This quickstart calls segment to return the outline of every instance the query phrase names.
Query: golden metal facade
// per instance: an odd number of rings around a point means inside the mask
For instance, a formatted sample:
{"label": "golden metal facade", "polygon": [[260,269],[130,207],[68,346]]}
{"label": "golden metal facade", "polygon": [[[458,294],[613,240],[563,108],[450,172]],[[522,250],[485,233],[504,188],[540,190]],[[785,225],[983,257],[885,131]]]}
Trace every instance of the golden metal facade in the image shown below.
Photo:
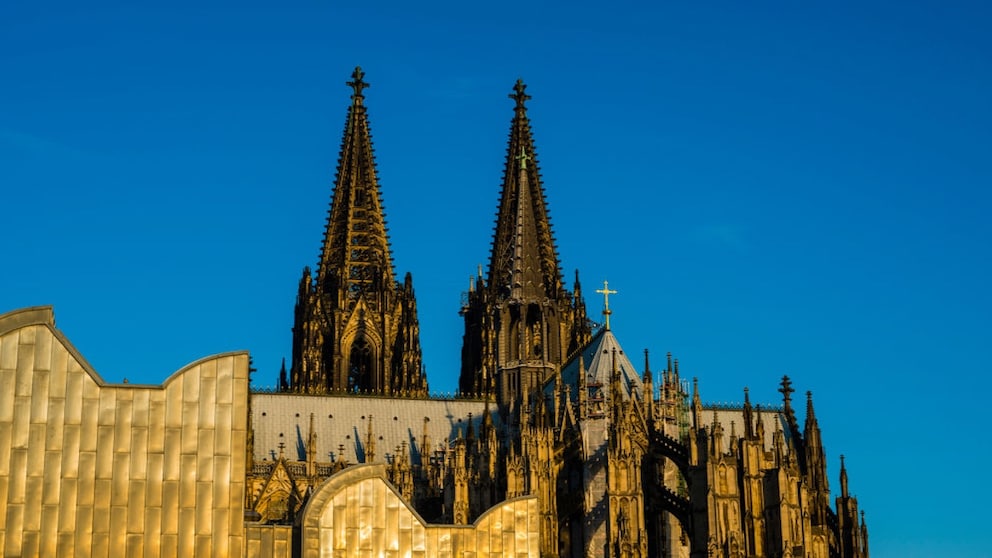
{"label": "golden metal facade", "polygon": [[386,467],[382,465],[362,465],[348,468],[330,478],[311,497],[303,513],[301,532],[302,558],[355,558],[369,556],[427,558],[470,558],[525,557],[539,555],[539,513],[537,496],[528,496],[506,501],[490,509],[471,525],[430,525],[425,523],[386,480]]}
{"label": "golden metal facade", "polygon": [[51,307],[26,309],[0,316],[0,548],[5,556],[92,556],[97,557],[242,556],[245,534],[243,519],[248,386],[248,355],[244,352],[207,358],[178,371],[161,386],[106,385],[55,328]]}

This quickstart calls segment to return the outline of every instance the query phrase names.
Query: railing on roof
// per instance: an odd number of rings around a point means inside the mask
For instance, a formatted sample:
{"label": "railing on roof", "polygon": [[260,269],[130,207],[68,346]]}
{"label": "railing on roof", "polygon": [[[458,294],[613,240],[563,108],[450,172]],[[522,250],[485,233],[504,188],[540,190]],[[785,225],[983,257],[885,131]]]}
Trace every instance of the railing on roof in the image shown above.
{"label": "railing on roof", "polygon": [[267,462],[255,462],[253,466],[252,471],[253,475],[260,476],[265,476],[270,475],[276,463],[266,461]]}
{"label": "railing on roof", "polygon": [[251,394],[265,394],[311,396],[321,397],[330,396],[341,396],[370,398],[391,399],[438,400],[451,401],[455,400],[474,401],[485,401],[486,397],[481,394],[466,394],[459,391],[449,392],[431,392],[426,394],[401,392],[390,394],[368,391],[303,391],[287,390],[272,386],[251,386],[250,390]]}
{"label": "railing on roof", "polygon": [[[701,408],[705,411],[721,410],[732,411],[742,411],[744,407],[743,403],[731,402],[711,402],[707,403],[703,403]],[[756,413],[760,409],[761,412],[783,412],[784,408],[780,405],[771,405],[762,404],[758,405],[753,405],[753,408]]]}

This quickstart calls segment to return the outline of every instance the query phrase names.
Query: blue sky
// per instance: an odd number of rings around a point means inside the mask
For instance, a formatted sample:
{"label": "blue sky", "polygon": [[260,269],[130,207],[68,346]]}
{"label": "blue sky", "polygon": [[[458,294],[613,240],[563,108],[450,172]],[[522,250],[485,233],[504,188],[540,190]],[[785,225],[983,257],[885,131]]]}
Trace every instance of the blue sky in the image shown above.
{"label": "blue sky", "polygon": [[396,269],[414,274],[428,376],[433,390],[455,389],[460,345],[459,295],[487,255],[513,103],[505,97],[518,76],[526,80],[538,152],[564,270],[580,269],[591,311],[602,306],[591,290],[609,279],[614,332],[630,354],[650,348],[656,368],[671,350],[688,376],[699,376],[704,400],[739,401],[747,385],[754,400],[776,404],[778,379],[788,373],[801,393],[812,389],[828,452],[832,487],[837,490],[838,455],[845,453],[853,491],[868,514],[873,556],[989,556],[984,503],[991,495],[988,483],[974,480],[988,465],[989,349],[992,345],[992,224],[992,44],[989,9],[981,3],[899,2],[863,3],[666,2],[394,3],[182,3],[145,7],[127,3],[15,2],[0,5],[0,216],[4,236],[0,272],[0,311],[52,303],[59,327],[107,380],[157,383],[188,362],[222,351],[250,349],[261,385],[274,383],[281,358],[289,355],[293,300],[301,268],[316,263],[350,90],[344,84],[355,65],[362,65]]}

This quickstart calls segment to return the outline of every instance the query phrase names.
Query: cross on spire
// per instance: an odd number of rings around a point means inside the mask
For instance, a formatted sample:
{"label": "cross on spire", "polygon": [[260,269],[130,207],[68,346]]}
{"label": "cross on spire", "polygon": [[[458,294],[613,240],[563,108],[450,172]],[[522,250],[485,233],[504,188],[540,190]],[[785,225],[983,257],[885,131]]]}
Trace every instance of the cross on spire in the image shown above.
{"label": "cross on spire", "polygon": [[514,93],[508,95],[510,98],[515,100],[517,110],[525,110],[525,102],[531,98],[531,96],[526,94],[525,91],[527,87],[519,77],[514,87]]}
{"label": "cross on spire", "polygon": [[612,312],[609,308],[608,300],[610,294],[617,294],[617,290],[610,290],[608,287],[608,281],[604,281],[604,287],[595,291],[597,293],[604,295],[604,308],[603,313],[605,317],[605,329],[610,331],[610,316]]}
{"label": "cross on spire", "polygon": [[363,89],[369,87],[369,84],[363,80],[365,74],[359,65],[356,67],[352,74],[352,81],[345,82],[347,85],[353,88],[354,92],[351,98],[360,104],[360,100],[364,98]]}

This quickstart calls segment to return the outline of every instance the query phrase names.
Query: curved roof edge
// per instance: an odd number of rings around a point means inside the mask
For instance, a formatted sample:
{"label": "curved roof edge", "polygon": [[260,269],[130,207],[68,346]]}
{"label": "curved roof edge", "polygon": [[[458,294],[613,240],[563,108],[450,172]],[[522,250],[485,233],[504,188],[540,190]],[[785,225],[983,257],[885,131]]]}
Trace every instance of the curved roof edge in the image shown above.
{"label": "curved roof edge", "polygon": [[373,463],[371,464],[358,464],[347,467],[330,477],[320,485],[316,489],[300,514],[301,519],[300,524],[302,528],[317,528],[320,516],[329,501],[342,490],[354,483],[372,479],[379,479],[387,486],[421,525],[425,529],[429,524],[399,492],[393,484],[389,482],[386,470],[386,465],[381,463]]}
{"label": "curved roof edge", "polygon": [[55,327],[53,306],[49,305],[17,309],[0,315],[0,336],[20,328],[32,325],[49,325]]}
{"label": "curved roof edge", "polygon": [[113,383],[107,383],[102,377],[60,330],[55,327],[54,308],[50,304],[19,309],[0,314],[0,336],[6,335],[19,329],[32,326],[47,326],[55,337],[99,386],[109,386],[127,388],[163,388],[189,370],[206,362],[231,356],[250,355],[247,350],[225,352],[203,357],[185,365],[169,375],[161,384]]}
{"label": "curved roof edge", "polygon": [[354,483],[371,479],[380,479],[406,507],[423,528],[440,527],[462,529],[474,529],[491,516],[499,512],[507,505],[518,501],[537,500],[537,496],[532,494],[515,497],[498,502],[485,511],[470,524],[465,525],[429,523],[420,514],[402,495],[388,479],[386,465],[381,463],[351,465],[331,476],[316,489],[300,514],[300,526],[305,529],[318,527],[320,513],[330,500],[343,489]]}

